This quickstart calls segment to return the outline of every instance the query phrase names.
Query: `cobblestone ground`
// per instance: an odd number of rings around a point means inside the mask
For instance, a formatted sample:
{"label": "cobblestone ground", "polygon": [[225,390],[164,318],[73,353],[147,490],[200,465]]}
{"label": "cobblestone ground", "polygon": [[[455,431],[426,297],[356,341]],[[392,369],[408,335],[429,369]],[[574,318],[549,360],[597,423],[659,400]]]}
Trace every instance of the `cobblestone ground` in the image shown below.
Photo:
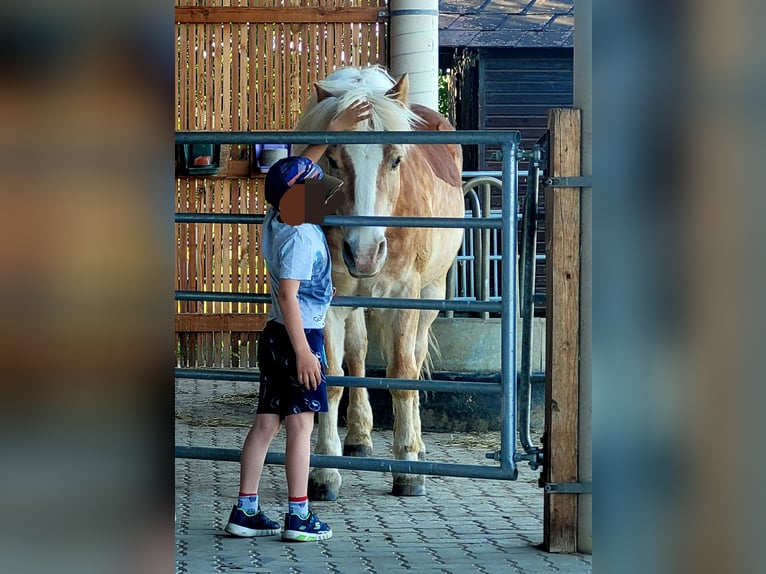
{"label": "cobblestone ground", "polygon": [[[573,554],[549,554],[536,549],[542,540],[543,495],[537,483],[539,473],[522,464],[517,482],[446,477],[428,477],[426,497],[392,497],[390,473],[342,470],[344,484],[337,502],[313,502],[314,511],[333,528],[334,536],[330,540],[307,544],[281,542],[279,537],[241,539],[228,536],[222,529],[237,495],[239,466],[231,462],[176,459],[176,573],[198,574],[217,572],[280,573],[377,573],[409,571],[427,573],[536,573],[549,572],[592,573],[592,556]],[[176,445],[240,448],[252,417],[252,384],[226,381],[178,380],[176,392]],[[429,461],[492,465],[484,453],[496,450],[496,436],[425,433]],[[281,522],[287,499],[283,465],[267,466],[260,487],[263,511]],[[392,436],[391,430],[374,431],[375,456],[390,457]],[[272,447],[278,452],[284,449],[284,434],[280,432]]]}

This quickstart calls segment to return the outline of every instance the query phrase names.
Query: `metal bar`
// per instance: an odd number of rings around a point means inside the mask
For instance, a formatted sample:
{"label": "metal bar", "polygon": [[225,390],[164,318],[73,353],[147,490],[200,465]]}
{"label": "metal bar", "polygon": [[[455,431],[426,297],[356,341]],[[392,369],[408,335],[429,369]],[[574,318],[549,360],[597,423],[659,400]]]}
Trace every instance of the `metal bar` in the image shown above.
{"label": "metal bar", "polygon": [[283,131],[251,131],[227,132],[205,131],[175,131],[175,143],[180,144],[197,144],[201,143],[222,144],[249,144],[267,142],[293,144],[315,144],[324,143],[332,145],[339,144],[455,144],[486,144],[511,143],[518,145],[521,141],[521,133],[517,131],[490,132],[477,130],[461,130],[457,131],[405,131],[365,132],[361,131],[329,132]]}
{"label": "metal bar", "polygon": [[[210,380],[258,381],[259,371],[252,369],[245,368],[227,369],[211,367],[212,368],[174,368],[175,378]],[[489,373],[465,373],[438,371],[431,374],[435,381],[454,381],[466,384],[473,383],[491,386],[497,385],[497,391],[485,391],[492,394],[501,392],[500,385],[501,376],[499,372]],[[366,377],[328,377],[329,381],[336,386],[352,386],[343,384],[344,379],[348,379],[360,382],[353,386],[364,386],[361,382],[370,380]],[[405,379],[385,379],[385,369],[371,367],[367,371],[373,379],[408,381]],[[533,371],[531,379],[533,384],[541,384],[545,382],[545,373],[541,371]]]}
{"label": "metal bar", "polygon": [[[533,161],[530,165],[522,224],[521,243],[522,254],[518,261],[521,271],[521,285],[520,290],[522,331],[521,338],[521,361],[519,377],[517,408],[519,416],[518,427],[519,442],[527,454],[537,455],[542,449],[533,444],[530,434],[531,406],[531,374],[532,337],[534,308],[535,264],[537,227],[536,222],[539,183],[538,164]],[[532,469],[536,469],[538,465],[537,458],[529,462]]]}
{"label": "metal bar", "polygon": [[[502,218],[480,218],[476,219],[464,218],[434,217],[360,216],[327,215],[321,225],[330,226],[369,227],[374,226],[399,227],[444,228],[465,228],[474,229],[481,228],[500,229],[502,225]],[[263,214],[195,213],[177,213],[175,215],[175,223],[212,223],[235,224],[262,224],[265,218]]]}
{"label": "metal bar", "polygon": [[502,238],[502,251],[504,260],[502,268],[501,357],[501,384],[502,388],[501,403],[501,438],[500,461],[501,467],[517,476],[518,470],[515,465],[515,436],[516,428],[515,411],[516,361],[515,356],[516,348],[516,301],[515,292],[516,276],[517,228],[516,206],[518,181],[516,156],[517,144],[504,142],[502,148],[503,154],[502,167],[503,171],[502,198],[503,219]]}
{"label": "metal bar", "polygon": [[[480,297],[482,301],[490,301],[490,256],[491,252],[490,247],[490,241],[491,229],[483,229],[481,233],[482,256],[481,265],[482,276],[481,274]],[[489,182],[482,185],[482,203],[484,207],[484,218],[491,218],[491,190]],[[481,318],[485,319],[489,318],[489,313],[485,312],[481,314]],[[502,183],[498,180],[499,186],[502,191]]]}
{"label": "metal bar", "polygon": [[592,187],[592,176],[578,176],[576,177],[554,177],[546,178],[543,183],[544,187]]}
{"label": "metal bar", "polygon": [[592,483],[572,482],[574,483],[548,483],[544,485],[544,492],[550,494],[592,494]]}
{"label": "metal bar", "polygon": [[[483,311],[496,312],[501,312],[501,302],[464,300],[456,301],[403,298],[388,298],[337,296],[331,302],[331,306],[351,307],[409,309],[468,312],[479,312]],[[254,303],[271,303],[270,295],[266,294],[191,291],[177,290],[175,294],[175,301],[200,301]]]}
{"label": "metal bar", "polygon": [[[487,466],[421,461],[412,461],[367,457],[349,457],[311,454],[310,466],[341,469],[449,476],[469,478],[483,478],[503,480],[515,480],[517,473],[515,468],[510,470],[501,466]],[[175,445],[175,458],[183,458],[239,462],[241,455],[241,449],[231,449],[204,447],[187,447]],[[268,452],[264,463],[284,465],[285,453]]]}
{"label": "metal bar", "polygon": [[[484,228],[485,230],[480,233],[475,245],[479,247],[474,251],[480,255],[475,258],[478,292],[475,296],[477,300],[489,301],[490,249],[490,235],[489,228]],[[482,209],[484,218],[489,220],[491,211],[490,199],[491,193],[491,185],[502,190],[502,181],[495,177],[479,176],[467,181],[463,186],[464,190],[481,186],[482,194],[481,201],[479,202],[480,214]],[[485,311],[480,318],[488,318],[489,314]]]}
{"label": "metal bar", "polygon": [[[502,177],[502,170],[489,170],[477,171],[469,170],[467,171],[463,171],[462,174],[463,178],[472,177],[488,176],[495,177]],[[526,177],[528,174],[528,170],[517,170],[518,177]]]}
{"label": "metal bar", "polygon": [[[484,257],[489,255],[483,251],[483,246],[481,241],[482,231],[478,229],[474,229],[471,235],[472,239],[473,265],[473,292],[476,299],[484,301],[488,299],[482,296],[481,288],[483,275],[483,269]],[[471,197],[472,216],[477,219],[482,217],[482,207],[481,202],[473,186],[470,183],[463,187],[468,189],[467,195]]]}
{"label": "metal bar", "polygon": [[[501,394],[501,386],[495,382],[458,381],[442,380],[425,380],[343,376],[326,376],[327,384],[331,386],[368,388],[379,389],[416,389],[425,391],[444,392],[455,392],[481,394]],[[190,369],[176,368],[174,377],[181,378],[213,380],[259,381],[260,373],[256,371],[240,371],[216,369]]]}

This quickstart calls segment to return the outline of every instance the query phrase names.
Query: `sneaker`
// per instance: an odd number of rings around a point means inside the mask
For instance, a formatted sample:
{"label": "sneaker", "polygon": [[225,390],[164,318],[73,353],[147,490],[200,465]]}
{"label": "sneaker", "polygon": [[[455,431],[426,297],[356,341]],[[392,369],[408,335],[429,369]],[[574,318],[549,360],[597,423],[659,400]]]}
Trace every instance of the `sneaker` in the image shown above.
{"label": "sneaker", "polygon": [[241,508],[234,505],[227,524],[224,530],[231,535],[242,537],[250,537],[267,536],[279,534],[281,529],[278,523],[268,518],[260,509],[254,514],[248,514]]}
{"label": "sneaker", "polygon": [[310,509],[307,517],[303,518],[296,514],[286,514],[285,517],[284,529],[282,535],[282,540],[300,541],[304,542],[322,540],[328,539],[332,537],[332,531],[330,526],[320,521]]}

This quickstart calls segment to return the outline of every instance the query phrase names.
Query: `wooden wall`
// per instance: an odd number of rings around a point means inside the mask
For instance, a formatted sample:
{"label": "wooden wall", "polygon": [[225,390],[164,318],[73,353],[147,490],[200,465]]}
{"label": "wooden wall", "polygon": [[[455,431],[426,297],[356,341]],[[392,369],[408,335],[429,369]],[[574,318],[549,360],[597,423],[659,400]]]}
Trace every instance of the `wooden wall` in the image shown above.
{"label": "wooden wall", "polygon": [[[452,85],[451,104],[457,129],[502,130],[520,130],[522,137],[520,148],[530,151],[548,128],[548,111],[552,108],[565,108],[573,106],[573,50],[566,48],[472,48],[441,52],[440,67],[452,69]],[[501,147],[496,145],[481,146],[464,146],[464,170],[501,170],[501,162],[490,158]],[[546,268],[543,262],[536,266],[536,294],[546,294]],[[537,244],[537,254],[545,254],[545,224],[541,221]],[[519,189],[521,199],[526,195],[527,179],[520,176]],[[501,208],[500,194],[495,194],[492,199],[492,209]],[[544,316],[545,304],[537,304],[535,308],[536,316]],[[545,211],[543,190],[540,191],[541,211]],[[521,161],[518,169],[527,170],[528,162]]]}
{"label": "wooden wall", "polygon": [[[279,0],[176,0],[175,130],[179,131],[283,131],[293,129],[316,81],[340,66],[349,65],[386,64],[387,10],[384,0],[288,0],[283,7]],[[258,254],[260,225],[176,224],[176,290],[263,293],[267,291],[264,265]],[[265,305],[226,303],[176,302],[176,338],[179,366],[232,367],[255,366],[255,341],[264,324]],[[177,176],[175,205],[178,212],[264,213],[261,186],[263,175],[249,169],[237,176],[227,169],[227,158],[240,159],[236,149],[222,149],[221,168],[216,175],[204,177]],[[243,145],[244,159],[252,162],[251,155]]]}

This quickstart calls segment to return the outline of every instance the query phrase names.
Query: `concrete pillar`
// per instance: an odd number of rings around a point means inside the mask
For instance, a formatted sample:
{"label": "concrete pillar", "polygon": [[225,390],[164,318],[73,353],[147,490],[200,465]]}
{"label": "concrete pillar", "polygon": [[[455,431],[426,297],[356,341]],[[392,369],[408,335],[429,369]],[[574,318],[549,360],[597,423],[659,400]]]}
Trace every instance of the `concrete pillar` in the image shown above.
{"label": "concrete pillar", "polygon": [[[580,291],[580,325],[579,420],[579,454],[578,469],[580,482],[592,482],[592,279],[592,188],[583,188],[581,198],[581,252]],[[574,107],[581,110],[582,129],[581,134],[581,176],[592,176],[592,0],[576,0],[575,5],[574,55]],[[578,552],[592,554],[592,494],[578,495]]]}
{"label": "concrete pillar", "polygon": [[438,110],[438,71],[439,55],[438,46],[438,0],[391,0],[389,12],[390,19],[389,42],[389,67],[393,76],[397,78],[406,72],[409,77],[409,89],[410,101]]}

